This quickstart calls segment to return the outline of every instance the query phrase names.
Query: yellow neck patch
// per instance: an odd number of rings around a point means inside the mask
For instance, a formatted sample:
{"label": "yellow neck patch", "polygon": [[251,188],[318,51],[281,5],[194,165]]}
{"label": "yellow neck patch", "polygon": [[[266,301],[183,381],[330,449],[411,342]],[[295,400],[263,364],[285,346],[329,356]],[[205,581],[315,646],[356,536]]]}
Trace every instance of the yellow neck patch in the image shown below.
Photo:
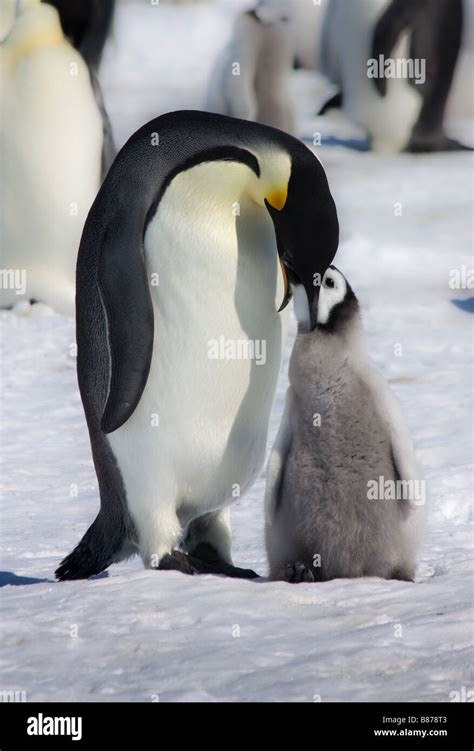
{"label": "yellow neck patch", "polygon": [[36,51],[44,47],[49,47],[64,43],[64,37],[60,29],[53,29],[49,30],[45,30],[41,33],[36,33],[26,37],[11,47],[7,47],[4,51],[5,55],[4,61],[9,67],[13,68],[24,58],[32,54]]}
{"label": "yellow neck patch", "polygon": [[287,186],[283,186],[275,189],[269,192],[265,197],[268,203],[274,208],[280,211],[284,206],[286,202],[288,193]]}

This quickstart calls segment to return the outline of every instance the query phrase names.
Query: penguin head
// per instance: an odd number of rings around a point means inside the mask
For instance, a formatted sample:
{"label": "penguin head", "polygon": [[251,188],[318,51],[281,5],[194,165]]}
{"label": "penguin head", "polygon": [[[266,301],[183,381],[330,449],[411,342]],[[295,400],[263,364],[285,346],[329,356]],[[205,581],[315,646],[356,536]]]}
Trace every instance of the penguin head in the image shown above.
{"label": "penguin head", "polygon": [[284,23],[290,20],[291,11],[288,7],[288,0],[259,0],[252,13],[258,21],[263,24]]}
{"label": "penguin head", "polygon": [[303,297],[302,305],[305,310],[310,331],[316,327],[318,303],[322,279],[338,248],[339,228],[336,208],[328,187],[323,168],[317,158],[307,159],[303,152],[303,159],[299,158],[299,154],[293,152],[290,178],[285,202],[282,208],[276,210],[270,201],[266,198],[265,203],[275,226],[278,251],[286,283],[286,292],[280,310],[286,306],[297,288]]}
{"label": "penguin head", "polygon": [[[323,277],[317,301],[313,302],[313,318],[316,322],[316,329],[328,333],[333,333],[341,330],[359,311],[358,301],[350,285],[344,276],[335,266],[331,265],[327,269]],[[302,287],[299,285],[294,288],[295,313],[300,329],[304,332],[310,331],[310,309],[308,305],[307,297]]]}

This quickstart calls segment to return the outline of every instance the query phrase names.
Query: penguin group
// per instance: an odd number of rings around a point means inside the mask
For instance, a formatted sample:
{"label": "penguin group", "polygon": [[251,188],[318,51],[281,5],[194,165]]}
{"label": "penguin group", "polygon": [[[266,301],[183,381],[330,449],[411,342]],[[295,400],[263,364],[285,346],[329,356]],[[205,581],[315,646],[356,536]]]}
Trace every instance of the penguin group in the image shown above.
{"label": "penguin group", "polygon": [[[293,299],[298,331],[291,358],[285,411],[268,464],[265,503],[265,536],[271,578],[294,583],[363,576],[414,581],[423,507],[416,491],[420,477],[409,432],[388,386],[372,367],[366,354],[358,301],[347,279],[333,264],[339,241],[339,219],[324,167],[316,153],[300,139],[291,88],[294,66],[307,64],[308,52],[299,48],[295,2],[260,0],[237,15],[229,40],[215,60],[201,110],[180,109],[158,116],[135,131],[117,154],[99,83],[99,64],[113,22],[114,0],[80,2],[20,0],[10,4],[0,48],[5,106],[0,131],[3,168],[1,233],[2,269],[23,269],[27,275],[24,296],[76,317],[78,381],[100,493],[100,510],[84,536],[55,572],[58,580],[88,578],[131,556],[139,554],[146,568],[254,579],[255,571],[233,565],[230,505],[253,485],[264,463],[270,416],[287,335],[289,303]],[[466,148],[444,132],[444,116],[462,41],[462,0],[328,0],[319,17],[313,64],[339,90],[329,104],[340,106],[348,118],[365,129],[373,150],[423,152]],[[368,59],[425,59],[422,81],[366,75]],[[381,477],[405,491],[391,500],[370,500],[368,489]],[[19,300],[16,288],[1,288],[0,305],[7,308]],[[226,354],[226,343],[243,342],[246,355]],[[216,342],[223,348],[223,356],[209,355]],[[252,357],[256,344],[264,355]],[[315,431],[314,414],[322,421]]]}
{"label": "penguin group", "polygon": [[318,67],[339,90],[331,104],[339,106],[350,120],[366,130],[372,150],[383,152],[409,151],[414,153],[460,150],[469,148],[447,135],[444,128],[444,118],[463,39],[463,0],[333,0],[329,0],[323,22]]}
{"label": "penguin group", "polygon": [[[408,151],[414,153],[471,149],[446,134],[444,126],[445,113],[464,39],[464,0],[326,0],[311,7],[297,0],[260,0],[255,7],[237,16],[229,43],[217,59],[210,79],[206,101],[206,109],[272,125],[288,132],[297,132],[291,82],[292,69],[296,66],[314,68],[338,91],[318,109],[321,115],[339,107],[350,121],[364,130],[371,149],[380,152]],[[308,29],[314,34],[313,46],[308,45]],[[330,125],[324,125],[324,131],[330,131]]]}
{"label": "penguin group", "polygon": [[[3,107],[0,136],[2,171],[0,238],[2,279],[0,307],[10,307],[23,298],[45,302],[59,312],[74,315],[75,269],[79,241],[87,214],[116,153],[99,82],[99,65],[114,17],[114,0],[4,0],[0,18],[0,58]],[[463,40],[463,0],[328,0],[319,7],[292,0],[255,0],[236,16],[229,40],[213,64],[201,109],[275,127],[291,135],[299,135],[292,89],[293,67],[312,64],[339,91],[320,108],[325,113],[336,105],[357,125],[365,129],[371,147],[377,151],[435,151],[467,148],[444,131],[444,116]],[[424,61],[423,76],[386,78],[380,70],[369,75],[366,61],[397,60]],[[21,272],[23,285],[13,283]],[[308,45],[308,34],[314,37],[314,46]]]}

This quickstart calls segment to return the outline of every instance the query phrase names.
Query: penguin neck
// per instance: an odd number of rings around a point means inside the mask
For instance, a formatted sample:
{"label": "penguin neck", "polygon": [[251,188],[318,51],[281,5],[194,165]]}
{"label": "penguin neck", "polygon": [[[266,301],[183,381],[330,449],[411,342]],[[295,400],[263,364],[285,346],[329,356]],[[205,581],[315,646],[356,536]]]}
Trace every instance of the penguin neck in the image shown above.
{"label": "penguin neck", "polygon": [[326,332],[323,327],[322,332],[327,338],[329,343],[331,343],[331,337],[334,337],[334,345],[345,354],[359,358],[363,356],[366,350],[365,343],[365,338],[360,313],[357,311],[332,330]]}
{"label": "penguin neck", "polygon": [[[145,254],[149,271],[158,271],[171,261],[175,269],[169,271],[176,280],[176,268],[182,265],[181,278],[191,269],[189,282],[198,278],[206,281],[199,286],[194,285],[194,297],[204,295],[203,307],[209,308],[223,296],[235,304],[234,295],[239,294],[239,316],[246,320],[254,306],[254,324],[244,328],[254,329],[262,315],[279,318],[276,312],[283,295],[283,277],[280,269],[273,222],[266,208],[259,203],[256,187],[259,179],[244,165],[224,161],[203,163],[180,173],[169,184],[146,231],[145,238]],[[166,242],[175,249],[165,258],[160,250]],[[182,305],[195,304],[184,296]],[[244,306],[245,290],[249,295],[249,299]],[[213,288],[213,295],[209,296],[208,284]],[[175,290],[181,297],[182,287]]]}
{"label": "penguin neck", "polygon": [[366,372],[368,361],[360,317],[354,316],[343,329],[342,325],[336,330],[325,331],[321,327],[310,332],[298,331],[290,361],[289,372],[289,380],[294,393],[301,399],[307,402],[313,392],[314,386],[324,387],[340,377],[342,373],[352,370],[358,372]]}
{"label": "penguin neck", "polygon": [[271,221],[265,206],[259,204],[255,197],[258,192],[258,178],[242,163],[223,161],[204,162],[177,174],[168,187],[162,202],[166,205],[168,195],[173,194],[173,202],[179,202],[182,213],[186,216],[187,224],[194,227],[212,224],[216,233],[218,229],[227,231],[237,223],[242,214],[250,208],[259,212]]}
{"label": "penguin neck", "polygon": [[333,329],[327,330],[323,327],[319,327],[311,332],[305,331],[304,326],[299,325],[295,346],[301,351],[306,348],[312,348],[323,360],[330,352],[333,363],[342,362],[348,358],[355,361],[363,361],[367,359],[365,337],[360,314],[358,313],[353,315],[342,324]]}
{"label": "penguin neck", "polygon": [[11,67],[16,66],[21,60],[42,48],[61,44],[65,42],[57,11],[51,6],[43,4],[30,6],[15,19],[13,27],[2,45],[5,55],[5,62]]}

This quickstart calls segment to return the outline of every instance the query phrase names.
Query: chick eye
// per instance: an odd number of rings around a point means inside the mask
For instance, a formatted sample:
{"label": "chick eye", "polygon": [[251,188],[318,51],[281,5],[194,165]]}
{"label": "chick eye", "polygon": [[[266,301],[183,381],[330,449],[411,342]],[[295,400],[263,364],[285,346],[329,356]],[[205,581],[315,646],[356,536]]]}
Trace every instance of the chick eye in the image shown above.
{"label": "chick eye", "polygon": [[329,288],[333,288],[335,287],[335,283],[333,279],[331,277],[327,277],[325,280],[324,285],[325,286]]}

